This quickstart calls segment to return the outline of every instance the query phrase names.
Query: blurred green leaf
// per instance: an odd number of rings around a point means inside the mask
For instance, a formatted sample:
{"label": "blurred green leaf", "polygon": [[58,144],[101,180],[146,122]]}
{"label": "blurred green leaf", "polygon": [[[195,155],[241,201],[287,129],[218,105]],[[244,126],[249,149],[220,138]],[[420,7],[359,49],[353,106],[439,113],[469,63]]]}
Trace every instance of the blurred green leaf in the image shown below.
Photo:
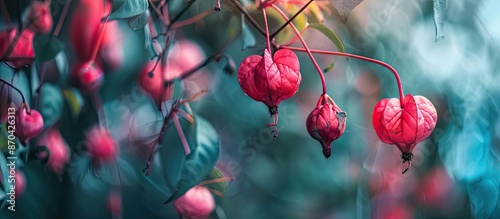
{"label": "blurred green leaf", "polygon": [[114,12],[121,8],[125,3],[128,0],[113,0],[113,4],[112,5],[113,9],[112,12]]}
{"label": "blurred green leaf", "polygon": [[[184,165],[182,166],[182,170],[179,181],[176,183],[177,189],[167,202],[178,198],[191,188],[198,184],[206,175],[210,173],[215,165],[219,157],[219,144],[220,144],[218,135],[213,126],[207,121],[201,117],[195,117],[195,144],[194,148],[189,155],[187,155]],[[176,147],[182,148],[181,144]]]}
{"label": "blurred green leaf", "polygon": [[59,73],[59,85],[63,85],[63,86],[67,83],[68,79],[69,68],[68,61],[66,55],[64,51],[61,51],[61,52],[57,54],[54,60],[55,62],[55,64]]}
{"label": "blurred green leaf", "polygon": [[57,86],[47,83],[42,85],[40,92],[40,103],[39,110],[43,118],[44,122],[44,130],[50,127],[62,116],[63,110],[63,96],[61,90]]}
{"label": "blurred green leaf", "polygon": [[66,100],[67,100],[71,110],[72,114],[74,118],[78,117],[84,104],[84,100],[80,91],[75,88],[71,88],[63,90],[63,93]]}
{"label": "blurred green leaf", "polygon": [[337,48],[338,51],[341,52],[345,52],[345,48],[343,43],[336,33],[332,30],[326,26],[320,23],[311,23],[307,26],[314,29],[315,29],[319,31],[331,40]]}
{"label": "blurred green leaf", "polygon": [[120,8],[119,8],[110,15],[109,19],[112,20],[119,19],[128,18],[139,15],[145,12],[148,8],[149,4],[147,0],[126,0]]}
{"label": "blurred green leaf", "polygon": [[128,20],[128,24],[131,29],[135,31],[136,30],[140,30],[144,28],[148,22],[148,19],[150,15],[149,10],[146,10],[146,11],[139,15],[133,17]]}
{"label": "blurred green leaf", "polygon": [[37,71],[36,65],[33,65],[29,68],[31,68],[31,71],[29,76],[30,78],[30,89],[32,97],[32,98],[34,97],[36,93],[36,89],[40,86],[39,75]]}
{"label": "blurred green leaf", "polygon": [[36,56],[36,60],[39,62],[44,62],[52,59],[56,57],[56,55],[64,49],[64,43],[60,40],[53,36],[49,35],[39,35],[39,34],[34,37],[33,41],[34,49]]}
{"label": "blurred green leaf", "polygon": [[243,43],[242,50],[245,50],[246,48],[255,46],[256,42],[255,36],[253,34],[246,24],[246,22],[242,13],[241,16],[241,31]]}

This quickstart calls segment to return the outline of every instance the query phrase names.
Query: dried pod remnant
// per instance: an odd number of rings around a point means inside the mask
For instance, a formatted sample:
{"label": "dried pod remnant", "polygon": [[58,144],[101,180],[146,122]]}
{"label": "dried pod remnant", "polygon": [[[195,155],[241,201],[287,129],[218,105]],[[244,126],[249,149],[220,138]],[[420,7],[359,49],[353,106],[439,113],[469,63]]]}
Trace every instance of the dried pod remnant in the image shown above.
{"label": "dried pod remnant", "polygon": [[297,91],[301,81],[300,66],[299,60],[293,51],[286,49],[281,49],[275,52],[272,57],[270,51],[266,49],[263,56],[256,55],[252,55],[244,59],[238,69],[238,80],[243,92],[255,100],[262,102],[268,106],[270,114],[275,117],[274,123],[269,126],[276,126],[277,124],[278,105],[283,100],[292,97]]}
{"label": "dried pod remnant", "polygon": [[325,94],[321,96],[316,107],[310,114],[307,119],[306,123],[308,132],[312,138],[316,139],[321,143],[323,150],[324,157],[328,159],[331,155],[331,143],[338,138],[344,133],[345,129],[347,116],[346,112],[342,111],[329,96]]}
{"label": "dried pod remnant", "polygon": [[195,186],[189,190],[182,196],[175,200],[173,204],[175,209],[178,214],[186,218],[204,218],[208,216],[215,208],[215,201],[212,195],[208,189],[202,186]]}
{"label": "dried pod remnant", "polygon": [[437,113],[435,108],[431,102],[426,98],[422,96],[414,96],[408,93],[401,102],[398,98],[384,99],[375,104],[372,120],[373,125],[377,135],[382,142],[396,145],[401,152],[404,165],[402,173],[406,172],[411,165],[412,153],[415,145],[429,137],[435,127],[437,120]]}

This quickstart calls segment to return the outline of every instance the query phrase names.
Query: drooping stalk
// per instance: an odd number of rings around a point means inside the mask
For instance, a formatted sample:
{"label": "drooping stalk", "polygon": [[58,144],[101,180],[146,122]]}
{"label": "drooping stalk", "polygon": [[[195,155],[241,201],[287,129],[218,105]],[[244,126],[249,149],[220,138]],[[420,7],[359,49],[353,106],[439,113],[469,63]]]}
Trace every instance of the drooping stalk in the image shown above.
{"label": "drooping stalk", "polygon": [[[293,23],[289,23],[292,28],[299,39],[303,45],[315,67],[320,77],[322,84],[323,93],[322,91],[323,96],[325,93],[326,95],[326,82],[322,71],[312,54],[306,43],[300,34],[300,33],[294,25]],[[274,4],[272,6],[273,10],[274,9],[287,21],[289,20],[286,14],[278,7]]]}
{"label": "drooping stalk", "polygon": [[[403,104],[404,96],[402,85],[399,74],[398,73],[392,66],[384,62],[374,59],[358,55],[351,54],[347,53],[333,51],[315,50],[310,50],[310,52],[314,53],[332,55],[355,58],[358,59],[371,62],[382,66],[388,69],[392,72],[395,77],[397,82],[400,99],[401,104]],[[305,52],[306,52],[306,50],[302,48],[286,46],[281,46],[278,48],[284,48],[296,51]]]}
{"label": "drooping stalk", "polygon": [[2,83],[6,84],[15,90],[21,95],[22,101],[24,104],[28,104],[27,103],[24,96],[20,90],[16,87],[14,86],[10,83],[0,78],[0,82],[4,82]]}

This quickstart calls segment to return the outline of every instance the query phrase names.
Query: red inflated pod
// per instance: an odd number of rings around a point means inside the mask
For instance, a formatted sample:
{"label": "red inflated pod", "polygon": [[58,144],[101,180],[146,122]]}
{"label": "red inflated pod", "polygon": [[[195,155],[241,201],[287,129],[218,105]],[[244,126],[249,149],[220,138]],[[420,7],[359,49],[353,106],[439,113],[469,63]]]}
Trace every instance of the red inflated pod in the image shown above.
{"label": "red inflated pod", "polygon": [[[0,57],[3,61],[7,61],[7,63],[15,69],[19,69],[26,65],[31,65],[34,61],[35,54],[33,44],[33,39],[35,35],[32,29],[24,29],[19,36],[16,28],[11,28],[0,31]],[[17,41],[15,40],[17,36]]]}
{"label": "red inflated pod", "polygon": [[[46,165],[53,171],[57,173],[62,173],[66,164],[70,161],[70,150],[67,144],[63,138],[57,127],[53,127],[48,130],[41,135],[37,142],[37,145],[44,146],[48,149],[49,153],[49,157],[48,161]],[[43,158],[47,156],[47,153],[42,152],[40,157]]]}
{"label": "red inflated pod", "polygon": [[[153,100],[156,106],[160,109],[161,103],[172,98],[173,86],[167,86],[163,89],[163,80],[171,80],[178,77],[182,74],[181,70],[174,65],[165,67],[162,71],[161,63],[157,63],[156,61],[148,61],[143,67],[139,75],[139,82],[142,89],[146,91],[150,96]],[[162,95],[162,90],[164,91]]]}
{"label": "red inflated pod", "polygon": [[42,34],[47,34],[51,31],[53,24],[53,20],[51,15],[50,6],[50,1],[41,2],[39,1],[33,1],[28,16],[28,20],[30,23],[35,32]]}
{"label": "red inflated pod", "polygon": [[414,96],[408,93],[401,102],[398,98],[384,99],[375,104],[372,120],[373,125],[377,135],[382,142],[396,145],[402,154],[401,157],[404,163],[403,170],[404,174],[411,165],[412,153],[415,146],[422,141],[429,137],[435,127],[437,120],[437,113],[432,103],[426,98],[422,96]]}
{"label": "red inflated pod", "polygon": [[251,55],[243,60],[238,69],[238,81],[243,91],[254,100],[262,102],[268,106],[270,114],[274,117],[274,122],[268,126],[274,126],[275,138],[279,132],[276,128],[278,120],[278,105],[283,100],[292,97],[297,91],[301,81],[300,66],[299,60],[293,51],[286,49],[281,49],[275,52],[273,57],[268,49],[266,49],[263,56],[255,55]]}
{"label": "red inflated pod", "polygon": [[102,69],[98,63],[93,61],[88,61],[86,62],[81,62],[76,64],[73,68],[71,72],[71,76],[74,83],[83,91],[88,92],[93,91],[97,89],[101,86],[103,79],[103,73]]}
{"label": "red inflated pod", "polygon": [[328,159],[331,155],[331,143],[338,138],[343,134],[345,130],[347,114],[341,110],[329,96],[325,94],[321,96],[318,102],[317,106],[309,115],[306,121],[307,130],[311,137],[317,140],[321,143],[323,150],[324,157]]}
{"label": "red inflated pod", "polygon": [[21,141],[26,142],[30,139],[40,134],[43,129],[44,123],[42,115],[38,111],[34,109],[29,109],[28,105],[22,104],[21,109],[17,111],[16,120],[16,130],[15,134]]}
{"label": "red inflated pod", "polygon": [[186,192],[185,194],[174,201],[174,207],[177,213],[185,218],[206,218],[215,208],[215,201],[212,195],[208,189],[202,186],[195,186]]}
{"label": "red inflated pod", "polygon": [[99,126],[95,126],[90,129],[86,136],[87,138],[87,149],[89,153],[92,157],[95,162],[108,162],[112,161],[116,158],[118,151],[118,147],[116,143],[111,135],[107,129]]}

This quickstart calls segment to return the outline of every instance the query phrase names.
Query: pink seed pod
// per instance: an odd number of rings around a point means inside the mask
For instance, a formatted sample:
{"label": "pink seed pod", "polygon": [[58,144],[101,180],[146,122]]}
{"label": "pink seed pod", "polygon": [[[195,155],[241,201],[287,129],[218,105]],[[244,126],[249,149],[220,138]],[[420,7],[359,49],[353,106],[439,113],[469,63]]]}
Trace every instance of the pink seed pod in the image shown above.
{"label": "pink seed pod", "polygon": [[98,126],[93,126],[87,134],[87,147],[88,151],[94,160],[95,161],[100,161],[107,162],[111,161],[115,159],[117,155],[117,145],[108,130],[102,127]]}
{"label": "pink seed pod", "polygon": [[103,80],[103,73],[102,68],[95,62],[89,61],[87,62],[82,62],[75,65],[72,70],[71,76],[75,84],[83,91],[93,91],[100,88]]}
{"label": "pink seed pod", "polygon": [[[238,80],[241,87],[245,94],[246,94],[254,100],[262,102],[268,106],[270,114],[275,117],[273,124],[268,125],[276,127],[277,123],[278,105],[283,100],[292,97],[297,91],[301,81],[300,66],[299,60],[293,51],[286,49],[281,49],[275,52],[273,57],[270,52],[266,49],[263,56],[255,55],[249,56],[243,60],[238,69]],[[275,128],[274,132],[277,137],[277,129]]]}
{"label": "pink seed pod", "polygon": [[38,111],[34,109],[29,109],[22,106],[17,113],[16,118],[16,129],[15,134],[21,141],[26,142],[30,139],[40,134],[43,129],[44,123],[42,115]]}
{"label": "pink seed pod", "polygon": [[[4,57],[8,52],[8,55],[5,59],[9,65],[16,69],[19,69],[26,65],[31,65],[34,61],[35,54],[33,44],[33,39],[35,35],[32,29],[25,29],[21,32],[17,42],[14,42],[16,37],[18,33],[16,28],[11,28],[4,30],[0,31],[0,57]],[[14,45],[9,52],[9,48],[14,44]]]}
{"label": "pink seed pod", "polygon": [[[70,151],[68,146],[58,129],[54,127],[49,129],[43,133],[37,141],[37,145],[46,146],[50,154],[49,159],[46,165],[53,171],[57,173],[62,173],[66,164],[70,161]],[[42,152],[41,156],[42,158],[48,156]]]}
{"label": "pink seed pod", "polygon": [[204,218],[208,216],[215,208],[215,201],[212,195],[208,189],[202,186],[195,186],[186,192],[185,194],[174,201],[174,207],[177,213],[187,218]]}
{"label": "pink seed pod", "polygon": [[186,72],[195,68],[198,64],[202,63],[205,58],[205,55],[201,48],[196,44],[188,40],[179,40],[178,42],[177,40],[169,53],[168,59],[170,64],[176,65],[182,72]]}
{"label": "pink seed pod", "polygon": [[322,95],[319,100],[317,106],[309,115],[306,122],[307,130],[311,137],[317,140],[321,143],[323,150],[324,157],[328,159],[331,155],[331,143],[338,138],[344,133],[346,124],[346,120],[347,114],[340,109],[331,98],[327,95]]}
{"label": "pink seed pod", "polygon": [[372,122],[377,135],[382,142],[396,145],[401,152],[404,165],[403,168],[403,173],[406,172],[411,165],[412,153],[415,145],[429,137],[435,127],[437,120],[437,113],[432,103],[426,98],[422,96],[414,96],[408,93],[402,102],[396,98],[387,98],[380,101],[375,105],[372,118]]}
{"label": "pink seed pod", "polygon": [[53,24],[53,20],[51,16],[50,5],[50,1],[41,2],[37,1],[33,1],[31,7],[31,9],[28,15],[28,21],[32,23],[32,26],[35,31],[36,32],[42,34],[47,34],[51,31]]}
{"label": "pink seed pod", "polygon": [[[174,79],[182,74],[181,70],[174,66],[168,66],[162,70],[160,63],[156,64],[156,61],[148,61],[143,67],[139,75],[139,82],[142,89],[148,93],[153,100],[157,107],[160,108],[161,103],[172,98],[173,86],[168,86],[163,89],[163,80],[169,80]],[[164,92],[162,96],[162,88]]]}

